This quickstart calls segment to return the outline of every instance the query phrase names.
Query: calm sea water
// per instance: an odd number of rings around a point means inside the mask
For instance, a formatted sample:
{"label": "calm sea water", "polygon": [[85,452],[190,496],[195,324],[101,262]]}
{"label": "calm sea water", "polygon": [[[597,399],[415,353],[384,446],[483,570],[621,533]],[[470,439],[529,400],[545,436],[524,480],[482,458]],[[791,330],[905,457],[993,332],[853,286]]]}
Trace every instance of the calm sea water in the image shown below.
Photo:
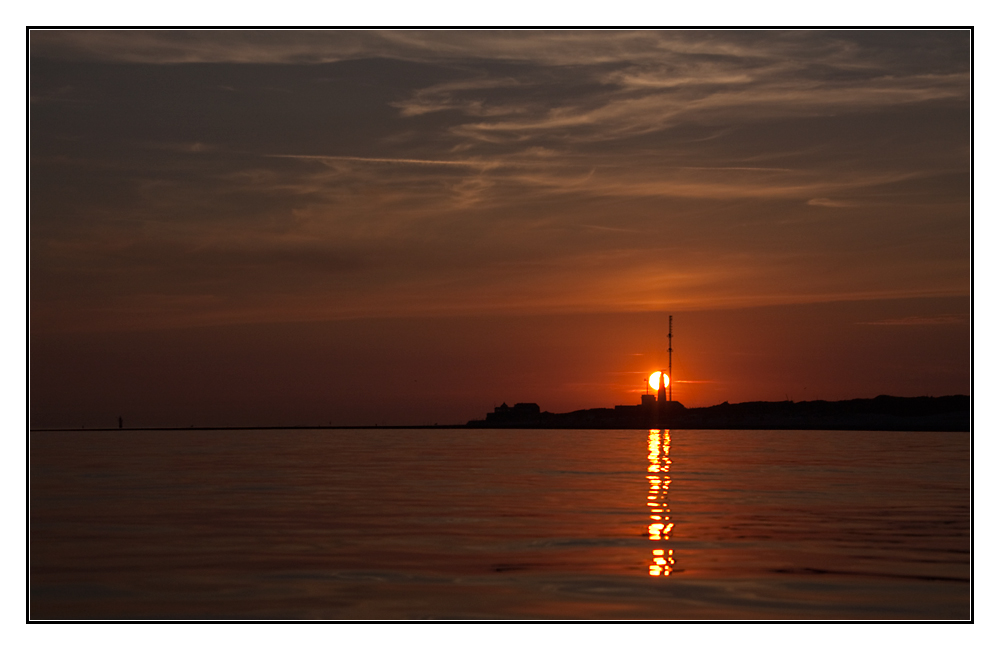
{"label": "calm sea water", "polygon": [[538,618],[741,619],[962,619],[970,617],[969,434],[801,431],[382,430],[289,431],[32,432],[30,442],[30,616],[35,619],[120,618],[525,619]]}

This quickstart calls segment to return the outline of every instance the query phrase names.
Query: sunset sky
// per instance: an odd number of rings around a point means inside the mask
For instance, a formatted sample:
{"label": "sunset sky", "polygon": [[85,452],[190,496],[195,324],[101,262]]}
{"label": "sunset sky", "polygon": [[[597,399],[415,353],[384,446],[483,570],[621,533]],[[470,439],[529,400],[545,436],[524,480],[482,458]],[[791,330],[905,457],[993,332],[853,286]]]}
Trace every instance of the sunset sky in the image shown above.
{"label": "sunset sky", "polygon": [[167,32],[33,31],[30,36],[30,414],[32,426],[132,426],[461,423],[504,402],[531,401],[552,412],[638,402],[648,373],[666,366],[667,315],[674,314],[674,398],[691,407],[739,401],[970,394],[970,39],[968,31],[366,32]]}

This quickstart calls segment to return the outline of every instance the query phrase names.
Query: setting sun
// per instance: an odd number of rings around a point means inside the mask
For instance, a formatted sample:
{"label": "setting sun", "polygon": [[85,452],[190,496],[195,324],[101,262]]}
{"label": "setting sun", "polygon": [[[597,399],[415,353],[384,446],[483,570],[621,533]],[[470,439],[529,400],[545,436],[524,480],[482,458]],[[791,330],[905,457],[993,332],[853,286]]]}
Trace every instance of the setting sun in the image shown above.
{"label": "setting sun", "polygon": [[[659,386],[661,371],[656,371],[649,376],[649,385],[652,389],[657,390]],[[668,386],[670,382],[669,376],[663,373],[664,381],[664,386]]]}

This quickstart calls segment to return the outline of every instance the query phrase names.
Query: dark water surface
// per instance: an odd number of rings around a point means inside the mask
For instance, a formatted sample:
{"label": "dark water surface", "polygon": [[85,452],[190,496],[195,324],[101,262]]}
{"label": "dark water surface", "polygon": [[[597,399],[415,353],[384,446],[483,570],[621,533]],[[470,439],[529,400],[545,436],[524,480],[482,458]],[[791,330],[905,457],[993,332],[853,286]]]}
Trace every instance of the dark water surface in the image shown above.
{"label": "dark water surface", "polygon": [[409,430],[102,432],[32,432],[30,442],[30,617],[35,618],[264,618],[385,619],[456,618],[710,618],[965,619],[969,614],[970,538],[969,435],[965,433],[786,431]]}

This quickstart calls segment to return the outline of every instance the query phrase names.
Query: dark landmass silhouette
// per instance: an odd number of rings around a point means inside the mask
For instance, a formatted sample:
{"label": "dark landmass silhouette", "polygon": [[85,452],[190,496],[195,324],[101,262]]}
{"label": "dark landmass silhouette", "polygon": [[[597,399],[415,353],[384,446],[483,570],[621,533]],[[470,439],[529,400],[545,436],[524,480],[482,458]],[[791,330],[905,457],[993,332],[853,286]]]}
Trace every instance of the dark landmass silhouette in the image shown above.
{"label": "dark landmass silhouette", "polygon": [[841,401],[766,402],[724,403],[714,406],[688,409],[678,402],[645,400],[643,404],[587,409],[564,413],[543,412],[535,403],[519,403],[509,408],[505,403],[481,420],[471,420],[466,426],[473,428],[574,428],[601,429],[638,428],[711,429],[751,429],[856,430],[887,431],[971,431],[971,397],[964,395],[937,397],[898,397],[881,395],[872,399],[856,399]]}
{"label": "dark landmass silhouette", "polygon": [[971,432],[971,398],[967,395],[936,397],[898,397],[882,395],[872,399],[856,399],[841,401],[766,402],[724,403],[709,407],[687,408],[677,401],[658,401],[652,395],[644,397],[642,404],[578,410],[567,413],[542,412],[536,403],[519,403],[511,407],[504,404],[480,420],[472,420],[465,424],[427,425],[315,425],[301,424],[278,426],[173,426],[123,427],[120,418],[117,427],[86,426],[67,428],[30,428],[29,431],[167,431],[266,430],[381,429],[441,429],[490,428],[565,429],[738,429],[755,430],[768,429]]}

